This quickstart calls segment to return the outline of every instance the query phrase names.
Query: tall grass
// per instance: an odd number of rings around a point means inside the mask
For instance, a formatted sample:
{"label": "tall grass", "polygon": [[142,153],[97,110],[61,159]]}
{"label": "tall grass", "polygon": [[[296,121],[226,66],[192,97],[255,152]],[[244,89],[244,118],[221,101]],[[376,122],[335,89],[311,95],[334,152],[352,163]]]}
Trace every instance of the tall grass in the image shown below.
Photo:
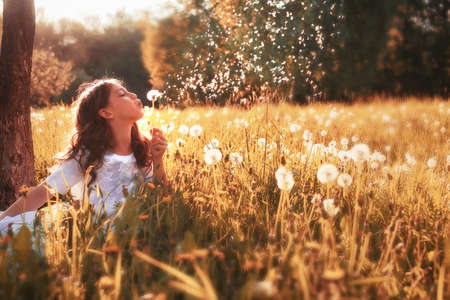
{"label": "tall grass", "polygon": [[[254,107],[249,110],[234,108],[195,108],[178,111],[170,109],[147,111],[140,128],[163,127],[170,143],[165,161],[174,192],[167,197],[161,187],[138,182],[134,191],[127,191],[128,201],[111,217],[101,215],[88,205],[67,197],[58,200],[72,205],[48,219],[44,217],[33,232],[34,240],[24,227],[16,236],[2,237],[0,254],[0,295],[25,295],[30,290],[39,290],[37,298],[52,297],[64,299],[173,299],[177,298],[234,299],[270,298],[277,299],[337,299],[341,298],[408,299],[426,298],[443,299],[450,296],[450,230],[448,216],[450,210],[449,141],[450,105],[446,102],[409,100],[400,102],[380,101],[349,106],[335,104],[298,107],[286,104]],[[37,180],[44,180],[54,162],[53,155],[63,150],[72,130],[69,110],[63,107],[34,111],[32,116]],[[343,188],[334,181],[323,185],[317,178],[318,168],[326,163],[336,165],[339,172],[349,174],[353,179],[350,186]],[[368,144],[372,155],[370,161],[343,160],[332,154],[360,143]],[[291,190],[280,191],[274,173],[282,165],[293,173],[295,183]],[[206,165],[204,147],[217,138],[222,157],[217,164]],[[202,125],[203,132],[198,138],[178,132],[181,125],[191,126]],[[331,213],[324,199],[332,199],[337,213]],[[233,161],[231,153],[241,154],[242,162]],[[382,153],[386,160],[374,158],[374,151]],[[340,143],[344,137],[349,140],[347,147]],[[311,131],[310,145],[305,130]],[[335,150],[328,144],[336,142]]]}

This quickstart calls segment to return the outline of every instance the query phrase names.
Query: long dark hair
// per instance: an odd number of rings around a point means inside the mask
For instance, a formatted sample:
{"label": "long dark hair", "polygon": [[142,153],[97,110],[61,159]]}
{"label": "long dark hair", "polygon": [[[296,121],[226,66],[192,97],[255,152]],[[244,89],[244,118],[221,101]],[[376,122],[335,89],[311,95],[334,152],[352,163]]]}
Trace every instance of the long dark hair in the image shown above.
{"label": "long dark hair", "polygon": [[[97,176],[97,171],[103,164],[103,159],[106,152],[112,147],[113,133],[105,118],[99,116],[98,111],[108,105],[109,98],[113,85],[119,85],[124,86],[123,82],[117,79],[111,78],[104,78],[81,84],[78,89],[78,95],[74,103],[76,111],[76,130],[71,139],[71,147],[66,151],[65,160],[72,159],[77,160],[82,171],[86,172],[89,167],[92,166],[90,173],[91,179],[87,185],[93,184]],[[138,167],[149,171],[152,161],[150,150],[150,144],[148,139],[141,135],[136,123],[134,123],[131,130],[131,147]]]}

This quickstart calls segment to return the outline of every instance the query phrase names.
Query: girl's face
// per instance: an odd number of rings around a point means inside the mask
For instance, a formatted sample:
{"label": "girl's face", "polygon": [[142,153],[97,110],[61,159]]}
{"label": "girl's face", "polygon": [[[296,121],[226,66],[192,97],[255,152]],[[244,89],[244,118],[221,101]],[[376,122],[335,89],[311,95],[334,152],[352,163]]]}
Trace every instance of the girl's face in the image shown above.
{"label": "girl's face", "polygon": [[141,100],[137,98],[136,94],[130,92],[120,85],[113,83],[111,86],[108,104],[107,106],[99,111],[99,114],[103,117],[107,119],[114,119],[126,121],[134,122],[140,119],[144,115],[143,106]]}

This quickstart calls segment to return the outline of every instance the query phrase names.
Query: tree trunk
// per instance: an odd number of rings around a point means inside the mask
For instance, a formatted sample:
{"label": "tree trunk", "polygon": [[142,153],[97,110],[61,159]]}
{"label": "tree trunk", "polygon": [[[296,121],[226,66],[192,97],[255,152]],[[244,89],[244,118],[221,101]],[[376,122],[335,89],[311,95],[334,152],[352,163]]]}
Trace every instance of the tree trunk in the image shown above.
{"label": "tree trunk", "polygon": [[33,44],[35,31],[35,12],[33,0],[4,0],[3,15],[3,29],[0,60],[0,209],[4,209],[10,204],[16,200],[16,191],[22,185],[35,185],[34,170],[34,158],[30,116],[30,91]]}

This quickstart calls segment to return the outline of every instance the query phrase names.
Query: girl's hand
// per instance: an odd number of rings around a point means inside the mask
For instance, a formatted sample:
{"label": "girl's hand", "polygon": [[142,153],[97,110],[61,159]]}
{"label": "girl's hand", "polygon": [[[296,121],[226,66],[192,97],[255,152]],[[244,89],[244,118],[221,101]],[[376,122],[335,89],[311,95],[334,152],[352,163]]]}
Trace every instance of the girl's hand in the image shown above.
{"label": "girl's hand", "polygon": [[161,130],[157,128],[153,128],[149,131],[152,135],[151,146],[151,153],[154,161],[161,161],[165,152],[167,148],[167,141],[164,136]]}

